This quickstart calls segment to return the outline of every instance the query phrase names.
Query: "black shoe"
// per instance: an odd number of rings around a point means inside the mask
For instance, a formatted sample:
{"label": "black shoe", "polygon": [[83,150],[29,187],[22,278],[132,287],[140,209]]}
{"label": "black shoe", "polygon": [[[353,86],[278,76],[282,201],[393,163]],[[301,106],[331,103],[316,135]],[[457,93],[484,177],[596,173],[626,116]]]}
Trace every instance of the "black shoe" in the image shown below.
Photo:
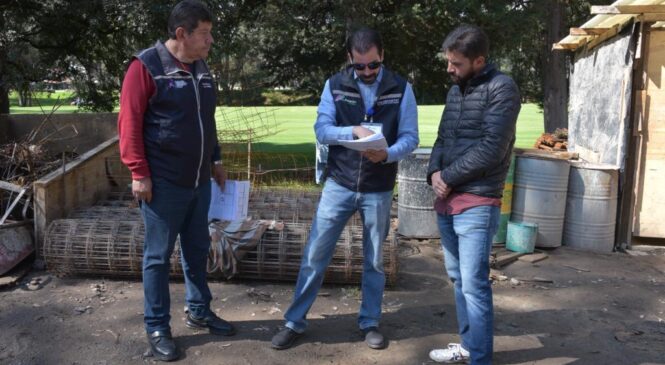
{"label": "black shoe", "polygon": [[285,328],[273,336],[272,341],[271,347],[278,350],[283,350],[292,347],[295,342],[302,334],[298,333],[293,330],[289,328]]}
{"label": "black shoe", "polygon": [[362,330],[364,335],[366,344],[373,349],[384,349],[386,346],[386,341],[383,335],[379,331],[377,327],[370,327]]}
{"label": "black shoe", "polygon": [[186,326],[193,329],[208,329],[211,334],[227,336],[231,336],[235,334],[236,330],[234,326],[230,323],[220,318],[213,313],[201,318],[194,318],[190,311],[187,316],[186,322]]}
{"label": "black shoe", "polygon": [[153,356],[160,361],[175,361],[179,356],[177,348],[172,338],[170,331],[166,330],[167,331],[156,331],[147,334],[150,350]]}

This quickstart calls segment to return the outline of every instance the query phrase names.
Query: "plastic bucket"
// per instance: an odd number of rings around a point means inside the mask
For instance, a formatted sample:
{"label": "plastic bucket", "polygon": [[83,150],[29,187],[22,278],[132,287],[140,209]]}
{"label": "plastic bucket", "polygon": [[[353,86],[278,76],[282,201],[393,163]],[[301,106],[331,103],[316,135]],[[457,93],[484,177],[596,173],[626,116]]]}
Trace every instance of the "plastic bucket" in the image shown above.
{"label": "plastic bucket", "polygon": [[522,253],[531,253],[534,251],[538,230],[538,224],[529,222],[518,222],[508,221],[506,247],[510,251]]}

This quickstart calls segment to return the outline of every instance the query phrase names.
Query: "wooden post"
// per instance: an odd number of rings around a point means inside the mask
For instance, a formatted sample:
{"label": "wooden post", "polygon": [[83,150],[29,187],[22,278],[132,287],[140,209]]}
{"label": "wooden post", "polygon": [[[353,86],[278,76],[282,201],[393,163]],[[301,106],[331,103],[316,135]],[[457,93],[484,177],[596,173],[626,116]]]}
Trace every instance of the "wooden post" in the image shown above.
{"label": "wooden post", "polygon": [[247,178],[249,182],[251,179],[251,151],[252,135],[253,131],[250,127],[250,129],[248,129],[248,145],[247,164]]}

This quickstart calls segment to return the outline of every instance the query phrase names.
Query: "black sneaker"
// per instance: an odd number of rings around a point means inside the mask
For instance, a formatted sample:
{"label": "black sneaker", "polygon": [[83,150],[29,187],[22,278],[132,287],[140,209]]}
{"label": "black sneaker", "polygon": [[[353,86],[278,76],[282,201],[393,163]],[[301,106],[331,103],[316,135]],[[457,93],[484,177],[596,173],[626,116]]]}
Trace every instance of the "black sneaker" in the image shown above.
{"label": "black sneaker", "polygon": [[156,331],[147,334],[148,341],[150,347],[148,356],[153,356],[160,361],[174,361],[179,357],[178,350],[172,338],[170,331],[166,330],[167,331]]}
{"label": "black sneaker", "polygon": [[379,331],[378,327],[370,327],[362,330],[364,335],[365,341],[368,346],[373,349],[384,349],[386,346],[386,341],[383,335]]}
{"label": "black sneaker", "polygon": [[285,328],[273,336],[272,340],[271,347],[278,350],[283,350],[292,347],[296,340],[298,338],[302,335],[289,328]]}
{"label": "black sneaker", "polygon": [[213,313],[211,313],[204,317],[198,318],[194,317],[190,311],[187,316],[186,322],[186,326],[193,329],[208,329],[211,334],[227,336],[231,336],[235,334],[236,330],[234,326],[230,323],[220,318]]}

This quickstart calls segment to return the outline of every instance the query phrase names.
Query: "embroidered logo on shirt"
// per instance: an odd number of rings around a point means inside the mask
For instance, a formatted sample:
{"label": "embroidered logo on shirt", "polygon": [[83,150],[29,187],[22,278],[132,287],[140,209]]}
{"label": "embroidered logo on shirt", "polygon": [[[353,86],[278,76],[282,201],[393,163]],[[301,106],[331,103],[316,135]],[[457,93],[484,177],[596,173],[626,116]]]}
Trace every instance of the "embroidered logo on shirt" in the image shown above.
{"label": "embroidered logo on shirt", "polygon": [[183,80],[176,80],[175,83],[175,88],[182,88],[186,86],[187,84],[187,82]]}
{"label": "embroidered logo on shirt", "polygon": [[337,95],[334,100],[336,101],[334,102],[345,102],[351,105],[357,105],[357,101],[355,100],[349,99],[344,95]]}
{"label": "embroidered logo on shirt", "polygon": [[200,84],[202,85],[201,86],[204,88],[212,88],[212,85],[210,83],[204,82]]}
{"label": "embroidered logo on shirt", "polygon": [[383,99],[385,100],[380,100],[376,102],[377,106],[392,104],[399,104],[400,100],[398,99]]}

